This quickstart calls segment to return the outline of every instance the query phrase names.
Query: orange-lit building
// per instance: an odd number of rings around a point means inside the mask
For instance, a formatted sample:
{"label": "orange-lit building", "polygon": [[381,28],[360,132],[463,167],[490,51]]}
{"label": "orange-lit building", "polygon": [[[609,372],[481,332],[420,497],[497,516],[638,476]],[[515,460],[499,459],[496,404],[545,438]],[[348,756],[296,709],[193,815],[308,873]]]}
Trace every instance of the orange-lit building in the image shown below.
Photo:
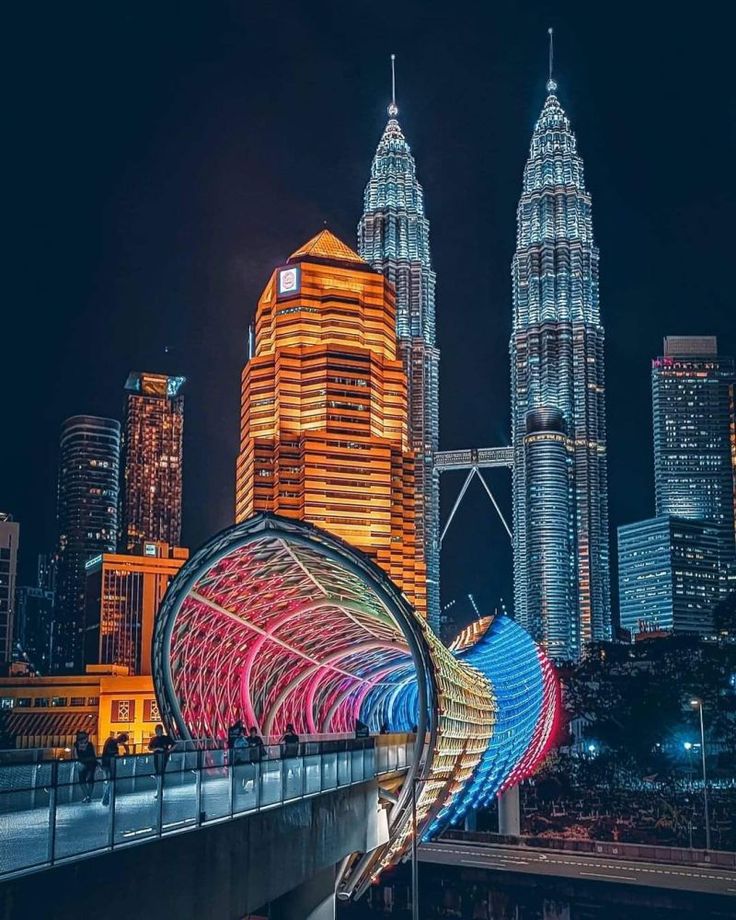
{"label": "orange-lit building", "polygon": [[151,676],[130,676],[126,668],[112,665],[90,665],[84,674],[73,676],[43,676],[19,675],[0,679],[0,747],[65,749],[73,745],[76,732],[82,730],[88,731],[99,750],[111,731],[128,733],[132,744],[138,749],[145,749],[157,723],[161,722]]}
{"label": "orange-lit building", "polygon": [[186,378],[143,372],[131,372],[125,384],[125,414],[122,443],[121,512],[119,549],[130,550],[143,541],[164,541],[176,547],[181,542],[184,398],[181,392]]}
{"label": "orange-lit building", "polygon": [[254,352],[242,374],[241,441],[236,474],[236,520],[241,521],[260,511],[269,511],[317,524],[370,555],[391,577],[423,615],[426,607],[426,580],[423,553],[416,540],[414,458],[408,443],[406,376],[397,350],[394,289],[388,281],[328,230],[323,230],[274,271],[259,301],[256,314]]}
{"label": "orange-lit building", "polygon": [[130,554],[104,553],[86,562],[86,595],[85,660],[87,664],[118,665],[126,667],[131,675],[151,675],[151,646],[154,618],[170,581],[189,556],[187,548],[171,547],[166,542],[152,542],[139,543]]}

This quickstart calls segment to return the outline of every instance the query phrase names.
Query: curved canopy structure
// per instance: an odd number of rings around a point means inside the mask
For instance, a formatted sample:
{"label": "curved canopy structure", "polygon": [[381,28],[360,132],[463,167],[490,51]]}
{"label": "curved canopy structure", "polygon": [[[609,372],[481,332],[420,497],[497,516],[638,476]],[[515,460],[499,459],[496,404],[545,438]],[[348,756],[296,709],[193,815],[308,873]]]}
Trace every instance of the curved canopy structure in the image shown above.
{"label": "curved canopy structure", "polygon": [[260,515],[220,533],[194,555],[173,580],[157,618],[154,639],[154,677],[162,715],[170,730],[181,737],[226,737],[227,727],[239,718],[265,735],[281,735],[290,721],[301,735],[353,732],[357,718],[376,730],[384,724],[392,731],[417,732],[413,762],[389,817],[390,839],[385,846],[357,861],[345,885],[349,891],[362,888],[372,876],[404,855],[411,836],[411,788],[416,783],[417,831],[424,837],[494,794],[504,781],[533,769],[546,750],[554,724],[557,700],[552,669],[524,631],[506,618],[483,621],[452,651],[444,647],[380,568],[363,554],[314,526],[270,515]]}

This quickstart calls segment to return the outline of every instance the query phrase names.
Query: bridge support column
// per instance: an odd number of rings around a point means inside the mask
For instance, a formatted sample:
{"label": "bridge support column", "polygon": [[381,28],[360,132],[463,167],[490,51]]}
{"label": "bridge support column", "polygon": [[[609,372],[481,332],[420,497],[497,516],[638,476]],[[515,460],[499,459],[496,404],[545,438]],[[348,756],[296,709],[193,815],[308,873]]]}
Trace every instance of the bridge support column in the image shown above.
{"label": "bridge support column", "polygon": [[336,906],[335,889],[336,873],[334,867],[330,867],[314,876],[296,888],[284,895],[271,905],[271,912],[269,916],[274,920],[335,920],[336,914]]}
{"label": "bridge support column", "polygon": [[514,836],[520,836],[521,832],[519,787],[516,785],[506,790],[498,796],[499,833],[503,835]]}

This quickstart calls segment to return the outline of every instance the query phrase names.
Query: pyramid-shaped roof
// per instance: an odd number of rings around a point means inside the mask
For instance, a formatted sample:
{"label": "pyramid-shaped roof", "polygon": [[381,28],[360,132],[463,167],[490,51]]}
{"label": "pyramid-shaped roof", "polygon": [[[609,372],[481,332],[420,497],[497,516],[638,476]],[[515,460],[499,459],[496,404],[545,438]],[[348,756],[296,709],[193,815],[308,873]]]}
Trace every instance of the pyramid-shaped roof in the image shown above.
{"label": "pyramid-shaped roof", "polygon": [[333,262],[344,262],[361,265],[366,265],[365,261],[352,249],[335,236],[330,230],[324,229],[308,241],[291,255],[288,261],[292,262],[307,258],[311,258]]}

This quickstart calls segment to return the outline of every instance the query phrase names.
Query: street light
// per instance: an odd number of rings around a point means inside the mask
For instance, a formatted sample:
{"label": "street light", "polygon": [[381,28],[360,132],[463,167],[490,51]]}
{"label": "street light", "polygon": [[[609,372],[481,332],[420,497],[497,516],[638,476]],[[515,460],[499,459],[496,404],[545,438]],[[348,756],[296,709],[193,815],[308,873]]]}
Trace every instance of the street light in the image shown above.
{"label": "street light", "polygon": [[699,716],[701,740],[701,749],[702,765],[705,819],[706,843],[706,850],[710,850],[711,846],[710,821],[709,812],[705,745],[703,707],[703,703],[701,699],[693,697],[690,701],[690,705],[698,710]]}

